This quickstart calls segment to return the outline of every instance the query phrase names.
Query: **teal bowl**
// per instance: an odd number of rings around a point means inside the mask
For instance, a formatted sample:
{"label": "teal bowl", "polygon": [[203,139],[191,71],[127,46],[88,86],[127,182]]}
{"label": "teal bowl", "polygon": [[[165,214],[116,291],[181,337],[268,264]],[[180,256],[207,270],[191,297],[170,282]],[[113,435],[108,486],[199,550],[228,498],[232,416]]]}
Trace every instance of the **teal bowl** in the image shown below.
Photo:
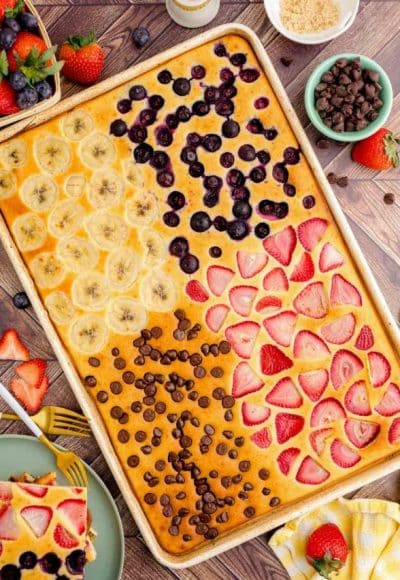
{"label": "teal bowl", "polygon": [[[319,64],[310,76],[307,82],[305,90],[305,106],[309,119],[314,126],[320,133],[333,140],[344,142],[356,142],[366,138],[377,132],[385,123],[388,118],[392,108],[393,102],[393,89],[389,77],[383,68],[373,60],[367,57],[353,53],[343,53],[331,57]],[[380,110],[377,119],[371,123],[365,128],[359,131],[349,132],[337,132],[331,129],[324,124],[315,106],[315,98],[314,94],[315,88],[319,83],[323,74],[328,71],[337,60],[341,58],[351,60],[360,56],[362,68],[367,68],[380,73],[380,83],[383,87],[381,92],[380,97],[384,104]]]}

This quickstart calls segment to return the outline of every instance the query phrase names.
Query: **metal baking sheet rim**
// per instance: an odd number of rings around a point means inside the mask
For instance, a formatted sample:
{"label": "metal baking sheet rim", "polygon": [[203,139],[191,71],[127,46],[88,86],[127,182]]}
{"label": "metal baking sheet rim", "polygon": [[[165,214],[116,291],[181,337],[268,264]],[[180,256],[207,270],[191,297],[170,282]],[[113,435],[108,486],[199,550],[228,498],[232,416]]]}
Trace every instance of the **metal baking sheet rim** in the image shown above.
{"label": "metal baking sheet rim", "polygon": [[[226,533],[183,555],[169,553],[161,547],[125,475],[118,458],[103,426],[101,417],[96,406],[84,388],[69,355],[50,320],[28,271],[14,243],[5,220],[1,214],[0,219],[0,239],[27,293],[65,374],[82,409],[89,419],[94,436],[147,545],[155,558],[163,565],[176,569],[193,566],[247,541],[340,496],[344,495],[400,468],[400,451],[394,453],[380,462],[367,467],[361,471],[319,491],[310,490],[309,496],[275,510]],[[267,76],[319,184],[324,194],[332,213],[379,313],[396,351],[400,357],[400,332],[331,188],[275,70],[260,41],[253,31],[246,26],[234,23],[216,27],[116,75],[57,104],[51,109],[38,114],[26,121],[8,127],[0,133],[0,143],[23,131],[34,127],[122,84],[187,51],[229,34],[235,34],[243,37],[250,43]]]}

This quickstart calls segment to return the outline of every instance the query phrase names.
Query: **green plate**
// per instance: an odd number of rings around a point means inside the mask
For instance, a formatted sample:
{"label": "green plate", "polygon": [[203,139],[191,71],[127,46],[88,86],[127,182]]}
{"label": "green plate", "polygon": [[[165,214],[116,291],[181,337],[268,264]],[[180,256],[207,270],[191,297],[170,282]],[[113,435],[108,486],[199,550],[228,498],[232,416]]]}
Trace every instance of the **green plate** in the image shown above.
{"label": "green plate", "polygon": [[[96,473],[85,463],[89,478],[88,504],[93,516],[93,526],[98,535],[94,543],[97,553],[97,559],[85,567],[85,580],[118,580],[121,576],[124,557],[124,539],[121,521],[113,499],[104,484]],[[7,480],[11,474],[27,471],[37,476],[53,470],[57,471],[57,484],[62,485],[70,485],[55,465],[53,455],[35,438],[22,435],[0,435],[0,480]]]}

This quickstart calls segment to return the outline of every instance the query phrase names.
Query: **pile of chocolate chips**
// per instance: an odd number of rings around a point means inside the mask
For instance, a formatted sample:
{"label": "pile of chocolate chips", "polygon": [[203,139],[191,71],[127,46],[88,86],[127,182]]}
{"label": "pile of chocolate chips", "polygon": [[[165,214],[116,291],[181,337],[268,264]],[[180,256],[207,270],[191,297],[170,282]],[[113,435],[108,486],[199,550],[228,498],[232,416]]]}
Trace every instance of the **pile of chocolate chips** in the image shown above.
{"label": "pile of chocolate chips", "polygon": [[383,105],[380,95],[382,88],[379,82],[380,78],[379,72],[368,69],[362,69],[360,58],[356,57],[352,62],[342,58],[337,60],[330,70],[323,74],[320,82],[315,89],[315,102],[317,110],[325,125],[337,132],[348,132],[359,131],[365,128],[379,116],[379,111]]}

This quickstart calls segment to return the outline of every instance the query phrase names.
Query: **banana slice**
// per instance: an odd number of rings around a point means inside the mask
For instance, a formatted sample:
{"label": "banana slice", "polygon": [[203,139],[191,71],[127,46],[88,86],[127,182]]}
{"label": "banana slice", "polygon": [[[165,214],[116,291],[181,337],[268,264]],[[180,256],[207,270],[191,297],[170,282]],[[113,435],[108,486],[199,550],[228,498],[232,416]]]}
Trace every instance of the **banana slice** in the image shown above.
{"label": "banana slice", "polygon": [[43,219],[38,216],[38,215],[28,212],[16,218],[16,219],[12,225],[12,228],[17,245],[21,251],[31,251],[39,249],[44,245],[47,236],[46,229],[46,225]]}
{"label": "banana slice", "polygon": [[92,169],[99,169],[114,162],[116,155],[116,150],[113,142],[105,133],[93,133],[84,138],[81,142],[80,147],[80,156],[83,162]]}
{"label": "banana slice", "polygon": [[106,321],[112,331],[122,335],[132,334],[141,330],[146,326],[147,320],[147,312],[141,303],[127,296],[122,296],[113,299],[108,305],[106,315]]}
{"label": "banana slice", "polygon": [[96,209],[103,209],[117,206],[121,201],[125,188],[124,181],[117,172],[112,169],[102,169],[93,173],[90,183],[88,198],[91,205]]}
{"label": "banana slice", "polygon": [[129,185],[135,189],[142,189],[144,185],[144,179],[143,172],[140,166],[129,159],[125,159],[122,163],[125,178]]}
{"label": "banana slice", "polygon": [[81,227],[85,212],[84,208],[79,204],[71,200],[65,200],[56,206],[51,213],[48,219],[48,227],[51,234],[58,238],[63,238],[71,236]]}
{"label": "banana slice", "polygon": [[139,272],[140,260],[138,255],[131,249],[127,247],[123,247],[115,250],[108,255],[105,268],[106,273],[111,289],[118,291],[124,291],[130,288],[136,280]]}
{"label": "banana slice", "polygon": [[149,225],[155,220],[158,214],[158,205],[156,197],[151,193],[137,193],[126,200],[125,207],[125,218],[128,224],[133,227]]}
{"label": "banana slice", "polygon": [[9,198],[15,193],[16,189],[16,181],[13,174],[7,170],[0,169],[0,200]]}
{"label": "banana slice", "polygon": [[51,177],[38,174],[28,177],[22,184],[20,194],[22,200],[25,205],[34,211],[41,212],[47,211],[55,205],[58,195],[58,190],[56,182]]}
{"label": "banana slice", "polygon": [[63,262],[67,269],[77,273],[87,272],[88,271],[95,267],[99,259],[99,251],[92,242],[83,238],[73,237],[72,238],[64,239],[59,242],[57,246],[57,255]]}
{"label": "banana slice", "polygon": [[76,174],[77,175],[72,175],[68,177],[64,184],[64,188],[68,196],[75,199],[80,198],[84,192],[86,184],[86,180],[84,175]]}
{"label": "banana slice", "polygon": [[76,277],[72,284],[71,291],[72,300],[75,305],[84,310],[101,310],[109,299],[109,291],[107,281],[104,275],[97,272],[89,272]]}
{"label": "banana slice", "polygon": [[108,329],[102,316],[91,313],[80,316],[71,326],[69,337],[72,344],[76,349],[85,354],[93,354],[102,351],[106,344],[108,339],[109,333]]}
{"label": "banana slice", "polygon": [[66,137],[71,140],[76,141],[80,140],[86,136],[92,131],[94,126],[94,122],[92,117],[89,113],[82,109],[77,109],[65,116],[62,122],[62,129]]}
{"label": "banana slice", "polygon": [[109,213],[105,210],[100,210],[93,213],[87,220],[85,225],[88,232],[93,241],[102,249],[109,250],[122,246],[127,240],[129,235],[129,231],[128,227],[122,218],[113,214]]}
{"label": "banana slice", "polygon": [[62,282],[65,276],[65,270],[62,263],[53,252],[45,252],[40,254],[33,259],[30,264],[30,268],[37,284],[42,288],[54,288]]}
{"label": "banana slice", "polygon": [[0,157],[2,162],[7,169],[12,169],[16,168],[21,167],[26,163],[28,154],[26,145],[23,140],[16,139],[1,145],[0,150]]}
{"label": "banana slice", "polygon": [[167,312],[174,308],[177,301],[178,295],[176,286],[174,282],[165,272],[159,271],[151,271],[142,281],[140,289],[141,300],[148,310],[158,312]]}
{"label": "banana slice", "polygon": [[69,144],[64,139],[50,135],[49,136],[41,137],[35,143],[34,147],[36,160],[41,169],[51,174],[60,174],[66,171],[71,162],[71,152]]}
{"label": "banana slice", "polygon": [[139,239],[144,251],[144,264],[151,267],[162,264],[167,258],[167,248],[163,239],[159,233],[150,228],[145,228],[139,232]]}
{"label": "banana slice", "polygon": [[65,292],[59,291],[54,291],[47,296],[45,300],[45,305],[53,321],[58,324],[66,324],[70,322],[74,317],[76,312],[74,307],[70,299]]}

